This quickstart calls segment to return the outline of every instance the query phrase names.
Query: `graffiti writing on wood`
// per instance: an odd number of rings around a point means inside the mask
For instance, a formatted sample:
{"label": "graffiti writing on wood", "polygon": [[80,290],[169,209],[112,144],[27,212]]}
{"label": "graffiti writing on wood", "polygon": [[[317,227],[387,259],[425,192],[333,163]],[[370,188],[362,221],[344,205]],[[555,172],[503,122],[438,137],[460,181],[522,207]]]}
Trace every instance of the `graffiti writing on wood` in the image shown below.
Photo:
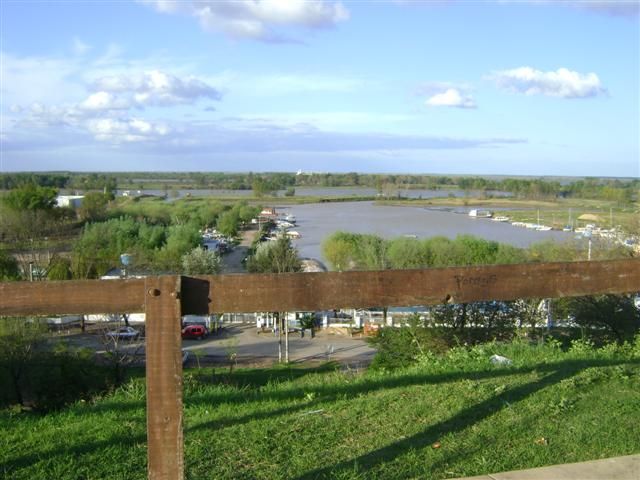
{"label": "graffiti writing on wood", "polygon": [[465,286],[478,286],[483,287],[495,284],[497,281],[497,275],[477,276],[471,276],[455,275],[454,277],[456,281],[458,290],[459,289]]}

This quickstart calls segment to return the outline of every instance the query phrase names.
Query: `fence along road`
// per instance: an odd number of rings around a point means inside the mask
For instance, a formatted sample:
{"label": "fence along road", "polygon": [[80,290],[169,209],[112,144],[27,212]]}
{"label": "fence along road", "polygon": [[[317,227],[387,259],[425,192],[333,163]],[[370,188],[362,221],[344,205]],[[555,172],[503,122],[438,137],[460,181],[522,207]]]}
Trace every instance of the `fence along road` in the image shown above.
{"label": "fence along road", "polygon": [[491,300],[511,300],[519,298],[551,298],[600,294],[620,294],[640,291],[640,258],[609,261],[505,265],[414,270],[401,270],[283,274],[227,275],[197,277],[161,276],[142,279],[47,282],[0,282],[0,316],[33,315],[146,312],[146,355],[148,478],[153,479],[184,479],[181,340],[180,331],[182,314],[233,313],[260,311],[307,311],[327,309],[426,305]]}

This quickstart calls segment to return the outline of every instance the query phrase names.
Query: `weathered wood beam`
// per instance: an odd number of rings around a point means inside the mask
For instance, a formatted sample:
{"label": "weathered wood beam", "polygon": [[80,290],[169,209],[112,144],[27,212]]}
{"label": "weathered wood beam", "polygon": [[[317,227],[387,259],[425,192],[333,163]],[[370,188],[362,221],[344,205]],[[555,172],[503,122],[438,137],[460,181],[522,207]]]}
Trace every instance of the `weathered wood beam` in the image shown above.
{"label": "weathered wood beam", "polygon": [[[283,274],[220,275],[193,278],[183,277],[184,288],[182,304],[183,313],[234,312],[312,310],[346,307],[404,306],[487,300],[508,300],[520,298],[550,298],[610,293],[623,293],[640,291],[640,259],[625,260],[441,268],[437,269]],[[114,313],[144,311],[145,279],[101,281],[32,282],[14,282],[0,283],[0,315],[95,313]]]}
{"label": "weathered wood beam", "polygon": [[145,286],[146,298],[146,359],[148,475],[149,480],[180,480],[184,478],[183,432],[183,406],[182,397],[183,389],[181,335],[180,277],[175,276],[147,277]]}
{"label": "weathered wood beam", "polygon": [[26,282],[8,282],[0,283],[0,315],[42,315],[143,312],[145,305],[145,279],[128,279],[118,280],[48,281]]}
{"label": "weathered wood beam", "polygon": [[640,291],[640,259],[624,259],[626,260],[461,267],[435,269],[283,274],[277,275],[222,275],[206,277],[210,285],[210,312],[305,311],[339,308],[356,308],[424,305],[492,300],[511,300],[521,298],[550,298]]}

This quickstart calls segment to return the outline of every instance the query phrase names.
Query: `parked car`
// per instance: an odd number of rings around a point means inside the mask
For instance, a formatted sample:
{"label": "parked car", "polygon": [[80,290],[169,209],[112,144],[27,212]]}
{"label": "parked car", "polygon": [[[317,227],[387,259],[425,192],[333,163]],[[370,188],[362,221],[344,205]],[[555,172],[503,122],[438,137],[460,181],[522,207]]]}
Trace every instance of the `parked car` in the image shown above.
{"label": "parked car", "polygon": [[182,339],[193,339],[200,340],[205,337],[209,335],[209,330],[205,326],[201,325],[189,325],[182,329]]}
{"label": "parked car", "polygon": [[132,327],[128,326],[120,328],[117,330],[107,332],[107,336],[115,339],[134,340],[140,336],[140,332]]}

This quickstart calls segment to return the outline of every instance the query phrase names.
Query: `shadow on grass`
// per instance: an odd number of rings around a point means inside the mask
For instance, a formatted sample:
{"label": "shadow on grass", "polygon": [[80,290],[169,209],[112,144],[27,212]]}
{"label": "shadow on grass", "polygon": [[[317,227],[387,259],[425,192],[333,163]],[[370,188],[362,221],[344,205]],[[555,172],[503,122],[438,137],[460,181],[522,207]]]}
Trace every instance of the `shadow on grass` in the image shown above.
{"label": "shadow on grass", "polygon": [[298,477],[297,480],[305,480],[342,477],[356,468],[360,471],[366,471],[384,463],[391,461],[409,451],[424,448],[429,446],[447,434],[461,431],[485,419],[502,409],[504,405],[519,402],[545,388],[558,383],[575,375],[587,368],[602,366],[611,366],[621,364],[636,364],[640,361],[577,360],[548,365],[544,365],[529,369],[548,373],[544,378],[505,391],[472,406],[466,408],[450,418],[437,423],[417,434],[351,459],[329,466],[310,471]]}
{"label": "shadow on grass", "polygon": [[[640,360],[568,360],[555,363],[534,365],[530,367],[431,374],[398,375],[392,378],[382,377],[339,385],[314,385],[311,389],[316,395],[309,401],[279,408],[213,420],[185,428],[186,433],[208,429],[215,430],[281,416],[312,408],[318,404],[346,398],[350,398],[384,389],[391,389],[422,384],[443,384],[465,379],[478,380],[530,373],[534,371],[547,375],[540,379],[503,392],[463,410],[450,418],[436,424],[415,435],[344,462],[310,471],[298,479],[332,478],[353,470],[355,463],[359,469],[367,470],[394,459],[410,449],[425,448],[446,433],[460,431],[488,417],[502,408],[506,402],[513,403],[521,401],[540,390],[577,374],[586,368],[612,366],[624,364],[639,364]],[[79,456],[115,446],[131,446],[144,442],[147,435],[117,436],[107,440],[36,451],[10,459],[1,467],[6,474],[25,468],[46,458],[49,463],[54,457]],[[257,391],[248,398],[246,391],[242,391],[200,396],[185,401],[186,405],[214,405],[224,402],[258,402],[268,400],[300,400],[311,388],[290,388],[284,391]],[[257,371],[236,371],[233,375],[237,384],[257,388],[276,382],[297,379],[306,375],[334,370],[335,366],[331,364],[316,368],[280,368]],[[125,409],[140,408],[144,402],[112,403],[106,408],[95,407],[87,412],[112,410],[122,412],[121,407]]]}

